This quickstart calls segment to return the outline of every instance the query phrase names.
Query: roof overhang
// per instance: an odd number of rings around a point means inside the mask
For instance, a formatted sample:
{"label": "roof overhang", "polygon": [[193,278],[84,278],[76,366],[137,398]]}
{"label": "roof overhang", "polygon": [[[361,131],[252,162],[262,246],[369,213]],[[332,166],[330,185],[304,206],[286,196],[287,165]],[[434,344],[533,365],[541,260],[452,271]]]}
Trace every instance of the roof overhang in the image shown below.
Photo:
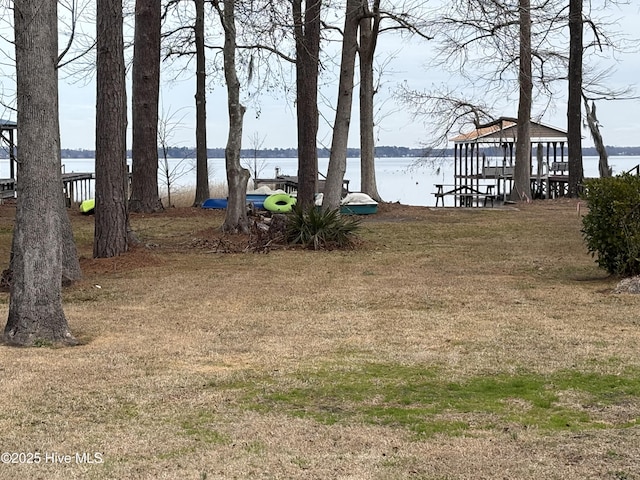
{"label": "roof overhang", "polygon": [[[517,124],[511,120],[499,120],[487,127],[482,127],[457,136],[450,140],[456,144],[480,143],[487,144],[499,144],[509,141],[515,141],[517,137]],[[532,143],[542,143],[567,142],[567,136],[566,132],[554,127],[537,122],[531,121],[531,134],[530,138]]]}
{"label": "roof overhang", "polygon": [[17,122],[11,120],[1,119],[0,120],[0,129],[3,130],[16,130],[17,128]]}

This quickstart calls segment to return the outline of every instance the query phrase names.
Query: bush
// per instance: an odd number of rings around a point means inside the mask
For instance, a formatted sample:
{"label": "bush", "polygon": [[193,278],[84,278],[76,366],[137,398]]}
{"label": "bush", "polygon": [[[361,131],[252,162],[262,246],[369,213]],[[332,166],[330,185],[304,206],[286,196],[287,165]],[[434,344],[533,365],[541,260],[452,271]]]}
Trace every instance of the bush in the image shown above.
{"label": "bush", "polygon": [[614,177],[589,180],[585,183],[585,191],[583,195],[590,210],[583,218],[583,226],[582,233],[590,253],[597,258],[598,265],[610,273],[626,276],[640,275],[640,177],[626,174]]}
{"label": "bush", "polygon": [[292,244],[302,244],[305,248],[322,249],[351,247],[355,238],[355,234],[360,227],[360,219],[341,215],[339,209],[331,210],[324,210],[315,206],[305,210],[300,205],[295,205],[288,215],[287,230],[287,241]]}

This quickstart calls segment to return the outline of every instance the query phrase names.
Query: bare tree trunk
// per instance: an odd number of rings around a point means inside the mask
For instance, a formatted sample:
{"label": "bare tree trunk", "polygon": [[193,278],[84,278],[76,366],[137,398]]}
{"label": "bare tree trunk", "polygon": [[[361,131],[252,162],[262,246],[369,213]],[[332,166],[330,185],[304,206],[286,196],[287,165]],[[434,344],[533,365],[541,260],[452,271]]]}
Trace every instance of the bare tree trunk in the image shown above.
{"label": "bare tree trunk", "polygon": [[[248,233],[249,229],[246,206],[246,198],[247,184],[250,177],[249,171],[242,167],[240,158],[243,126],[243,119],[245,108],[240,101],[240,84],[236,70],[236,40],[235,9],[234,0],[227,0],[223,2],[215,2],[224,28],[225,38],[223,50],[225,79],[227,84],[229,123],[229,131],[227,143],[225,150],[225,162],[229,189],[228,202],[224,222],[222,226],[223,231],[238,233]],[[223,10],[220,9],[220,3],[224,5]]]}
{"label": "bare tree trunk", "polygon": [[97,0],[97,84],[96,107],[96,204],[94,246],[94,257],[101,258],[116,256],[127,251],[129,231],[127,202],[128,178],[126,159],[126,130],[127,124],[125,71],[123,47],[123,35],[122,0]]}
{"label": "bare tree trunk", "polygon": [[62,208],[59,123],[58,110],[57,51],[57,0],[45,0],[38,2],[27,0],[15,0],[14,8],[18,122],[20,129],[20,147],[18,151],[18,174],[16,220],[13,243],[13,253],[11,265],[13,272],[8,319],[3,336],[5,343],[17,345],[33,345],[42,342],[71,345],[77,343],[70,331],[62,306],[61,291],[64,217],[66,213]]}
{"label": "bare tree trunk", "polygon": [[157,0],[136,0],[134,51],[132,74],[132,116],[133,124],[131,197],[129,201],[129,211],[151,213],[163,210],[158,190],[158,117],[160,70],[160,52],[161,6]]}
{"label": "bare tree trunk", "polygon": [[520,93],[519,98],[516,150],[516,160],[514,168],[514,183],[510,198],[514,201],[531,201],[531,143],[530,139],[531,123],[532,94],[533,88],[531,58],[531,19],[530,0],[520,0],[519,4],[520,18],[520,49],[519,84]]}
{"label": "bare tree trunk", "polygon": [[380,0],[375,0],[371,13],[368,8],[368,0],[363,0],[366,16],[360,20],[360,47],[359,51],[360,65],[360,137],[361,159],[361,190],[377,201],[382,201],[377,189],[377,185],[375,173],[375,150],[374,127],[374,96],[376,92],[374,88],[374,59],[381,18],[379,8]]}
{"label": "bare tree trunk", "polygon": [[362,7],[361,0],[347,0],[340,75],[339,80],[339,88],[335,120],[333,130],[332,143],[327,176],[323,200],[323,209],[335,209],[339,207],[342,194],[342,189],[346,165],[349,130],[351,118],[354,82],[355,59],[358,46],[358,25],[362,15]]}
{"label": "bare tree trunk", "polygon": [[612,171],[608,163],[608,154],[599,127],[599,123],[596,116],[596,112],[595,101],[590,109],[587,98],[583,96],[586,113],[587,122],[596,150],[599,155],[599,173],[601,178],[612,177]]}
{"label": "bare tree trunk", "polygon": [[306,0],[304,18],[302,12],[302,0],[293,0],[294,31],[296,42],[296,93],[298,148],[298,202],[304,209],[313,206],[317,187],[318,166],[317,137],[319,119],[318,106],[318,83],[321,17],[322,0]]}
{"label": "bare tree trunk", "polygon": [[206,65],[204,31],[204,10],[205,0],[195,0],[196,11],[195,30],[196,64],[196,93],[195,97],[196,107],[196,191],[195,195],[194,206],[200,206],[204,201],[210,197],[209,184],[206,126]]}
{"label": "bare tree trunk", "polygon": [[581,112],[582,92],[583,35],[582,14],[582,0],[569,0],[569,33],[570,37],[569,52],[568,83],[567,125],[569,177],[568,182],[568,192],[570,197],[575,197],[579,195],[583,177],[581,129],[582,116]]}

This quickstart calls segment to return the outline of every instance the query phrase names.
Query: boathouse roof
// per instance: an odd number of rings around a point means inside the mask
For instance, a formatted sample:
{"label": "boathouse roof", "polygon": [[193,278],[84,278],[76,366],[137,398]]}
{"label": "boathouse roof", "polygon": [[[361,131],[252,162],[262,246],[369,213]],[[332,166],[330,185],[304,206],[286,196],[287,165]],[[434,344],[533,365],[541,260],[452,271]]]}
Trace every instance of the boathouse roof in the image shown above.
{"label": "boathouse roof", "polygon": [[0,119],[0,129],[3,130],[13,130],[17,129],[17,123],[14,121],[4,119]]}
{"label": "boathouse roof", "polygon": [[[517,136],[517,124],[515,119],[500,118],[487,126],[481,127],[466,133],[461,134],[451,139],[451,141],[457,144],[474,143],[501,143],[505,141],[510,141],[514,142]],[[567,136],[566,132],[554,127],[531,121],[531,130],[530,134],[532,143],[557,141],[562,142],[567,140]]]}

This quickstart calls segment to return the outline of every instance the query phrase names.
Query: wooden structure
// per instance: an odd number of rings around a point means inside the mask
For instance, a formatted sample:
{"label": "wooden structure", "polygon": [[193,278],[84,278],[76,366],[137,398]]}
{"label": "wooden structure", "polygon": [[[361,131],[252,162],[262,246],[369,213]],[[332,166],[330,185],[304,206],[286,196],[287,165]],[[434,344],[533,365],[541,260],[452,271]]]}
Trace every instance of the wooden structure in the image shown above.
{"label": "wooden structure", "polygon": [[94,197],[95,181],[95,173],[74,173],[62,173],[63,189],[67,207],[77,204]]}
{"label": "wooden structure", "polygon": [[[16,135],[18,127],[16,122],[4,119],[0,119],[0,146],[7,149],[8,153],[9,167],[9,178],[0,178],[0,201],[16,197]],[[95,173],[66,173],[62,172],[62,186],[66,201],[67,207],[75,203],[79,203],[93,196],[92,191],[94,187]]]}
{"label": "wooden structure", "polygon": [[0,145],[7,149],[9,161],[9,179],[15,179],[16,150],[15,143],[15,139],[17,128],[17,123],[10,120],[0,119]]}
{"label": "wooden structure", "polygon": [[[257,189],[262,186],[268,186],[276,190],[280,189],[288,193],[292,193],[298,191],[298,177],[296,176],[281,175],[278,167],[277,169],[276,167],[275,178],[254,179],[254,189]],[[320,173],[317,182],[317,187],[318,193],[323,193],[326,180]],[[349,185],[350,181],[345,179],[343,182],[343,195],[349,194]]]}
{"label": "wooden structure", "polygon": [[15,144],[17,128],[17,123],[13,121],[4,119],[0,119],[0,147],[7,150],[9,165],[9,174],[8,178],[0,178],[0,202],[15,197],[16,155],[16,148]]}
{"label": "wooden structure", "polygon": [[[95,183],[95,175],[92,173],[62,173],[62,184],[66,204],[68,207],[93,197],[93,192]],[[11,178],[7,179],[0,179],[0,201],[15,198],[16,194],[16,180]]]}
{"label": "wooden structure", "polygon": [[[489,126],[471,131],[453,138],[454,146],[454,185],[436,185],[436,205],[447,196],[453,196],[455,206],[484,206],[493,205],[494,200],[504,201],[510,193],[513,183],[517,126],[515,119],[501,118]],[[529,162],[533,194],[535,198],[553,198],[566,194],[568,182],[568,162],[565,156],[566,132],[559,129],[531,121],[532,157]]]}

